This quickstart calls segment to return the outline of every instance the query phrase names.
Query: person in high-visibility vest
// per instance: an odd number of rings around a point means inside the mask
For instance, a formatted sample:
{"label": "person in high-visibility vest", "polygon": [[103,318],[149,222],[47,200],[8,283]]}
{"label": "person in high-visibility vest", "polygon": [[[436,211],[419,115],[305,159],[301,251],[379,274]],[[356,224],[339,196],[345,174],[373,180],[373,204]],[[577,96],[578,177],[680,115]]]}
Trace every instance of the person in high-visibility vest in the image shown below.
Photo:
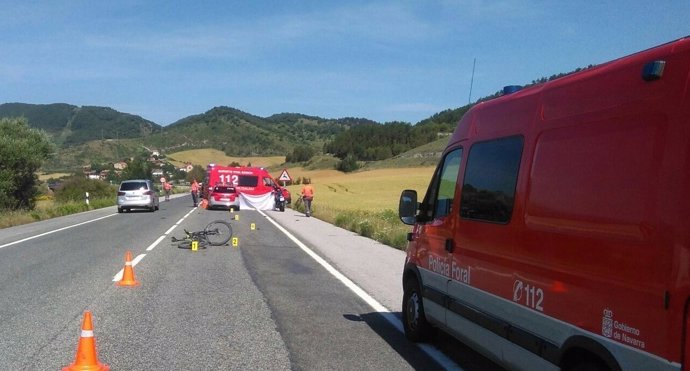
{"label": "person in high-visibility vest", "polygon": [[191,192],[193,200],[194,206],[195,207],[199,206],[198,205],[198,195],[199,185],[196,179],[194,179],[191,185]]}
{"label": "person in high-visibility vest", "polygon": [[169,201],[170,196],[172,187],[172,184],[169,182],[164,182],[164,186],[163,184],[165,195],[165,201]]}
{"label": "person in high-visibility vest", "polygon": [[311,205],[314,195],[314,190],[310,183],[306,183],[308,184],[304,184],[301,190],[301,194],[305,207],[305,213],[307,217],[310,217],[311,213]]}

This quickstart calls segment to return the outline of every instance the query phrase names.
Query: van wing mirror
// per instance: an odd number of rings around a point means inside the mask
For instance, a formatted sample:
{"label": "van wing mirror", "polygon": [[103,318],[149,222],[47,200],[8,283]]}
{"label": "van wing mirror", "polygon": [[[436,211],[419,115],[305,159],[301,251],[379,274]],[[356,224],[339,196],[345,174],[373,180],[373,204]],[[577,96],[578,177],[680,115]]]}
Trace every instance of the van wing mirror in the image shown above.
{"label": "van wing mirror", "polygon": [[417,197],[417,192],[414,190],[404,190],[400,196],[399,207],[399,216],[402,222],[407,225],[413,225],[416,220],[416,216],[418,208]]}

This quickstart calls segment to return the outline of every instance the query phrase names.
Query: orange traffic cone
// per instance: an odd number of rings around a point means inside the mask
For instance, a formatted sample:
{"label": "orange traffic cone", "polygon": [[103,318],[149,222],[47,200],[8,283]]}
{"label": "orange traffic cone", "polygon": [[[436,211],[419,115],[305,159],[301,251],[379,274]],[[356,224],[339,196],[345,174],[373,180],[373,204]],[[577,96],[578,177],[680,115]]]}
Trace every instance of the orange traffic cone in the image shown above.
{"label": "orange traffic cone", "polygon": [[201,204],[201,208],[206,209],[207,209],[208,205],[208,203],[207,199],[202,199]]}
{"label": "orange traffic cone", "polygon": [[85,311],[82,325],[81,332],[74,363],[61,369],[64,371],[107,371],[111,368],[107,365],[99,362],[96,350],[96,345],[90,311]]}
{"label": "orange traffic cone", "polygon": [[125,258],[125,264],[122,279],[115,284],[121,286],[139,286],[141,283],[135,279],[134,273],[132,265],[132,261],[131,252],[127,250]]}

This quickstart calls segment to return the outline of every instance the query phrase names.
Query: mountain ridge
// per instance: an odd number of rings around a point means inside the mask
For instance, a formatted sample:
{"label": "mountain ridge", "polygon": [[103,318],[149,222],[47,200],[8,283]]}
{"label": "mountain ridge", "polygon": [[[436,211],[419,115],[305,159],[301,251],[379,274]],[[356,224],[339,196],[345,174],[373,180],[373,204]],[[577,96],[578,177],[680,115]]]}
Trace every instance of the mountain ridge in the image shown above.
{"label": "mountain ridge", "polygon": [[[227,106],[218,106],[201,113],[182,118],[167,126],[162,126],[136,115],[117,111],[109,107],[87,106],[77,106],[65,103],[41,104],[17,103],[0,103],[0,117],[25,117],[31,127],[43,130],[51,136],[58,148],[56,156],[45,164],[46,169],[71,170],[94,163],[115,162],[140,154],[143,148],[155,148],[163,154],[192,149],[211,148],[218,149],[231,156],[285,156],[298,147],[311,147],[315,153],[322,152],[326,144],[342,133],[354,127],[380,124],[370,119],[351,117],[332,119],[298,113],[277,113],[264,118]],[[419,125],[439,125],[438,114]],[[442,127],[454,127],[454,123],[441,123]]]}

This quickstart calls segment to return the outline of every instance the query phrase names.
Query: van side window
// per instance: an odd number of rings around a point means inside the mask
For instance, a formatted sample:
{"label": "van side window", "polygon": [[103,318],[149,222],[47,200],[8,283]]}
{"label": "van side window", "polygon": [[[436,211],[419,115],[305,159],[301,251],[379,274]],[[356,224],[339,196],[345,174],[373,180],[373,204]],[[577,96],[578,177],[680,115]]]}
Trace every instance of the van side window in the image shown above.
{"label": "van side window", "polygon": [[458,148],[448,153],[442,161],[437,170],[428,190],[422,206],[422,212],[429,220],[435,218],[442,217],[450,214],[454,198],[461,160],[462,152],[462,148]]}
{"label": "van side window", "polygon": [[523,137],[517,136],[477,143],[471,147],[468,158],[462,191],[460,213],[462,218],[502,223],[508,223],[511,217],[514,204],[516,184],[523,144]]}

